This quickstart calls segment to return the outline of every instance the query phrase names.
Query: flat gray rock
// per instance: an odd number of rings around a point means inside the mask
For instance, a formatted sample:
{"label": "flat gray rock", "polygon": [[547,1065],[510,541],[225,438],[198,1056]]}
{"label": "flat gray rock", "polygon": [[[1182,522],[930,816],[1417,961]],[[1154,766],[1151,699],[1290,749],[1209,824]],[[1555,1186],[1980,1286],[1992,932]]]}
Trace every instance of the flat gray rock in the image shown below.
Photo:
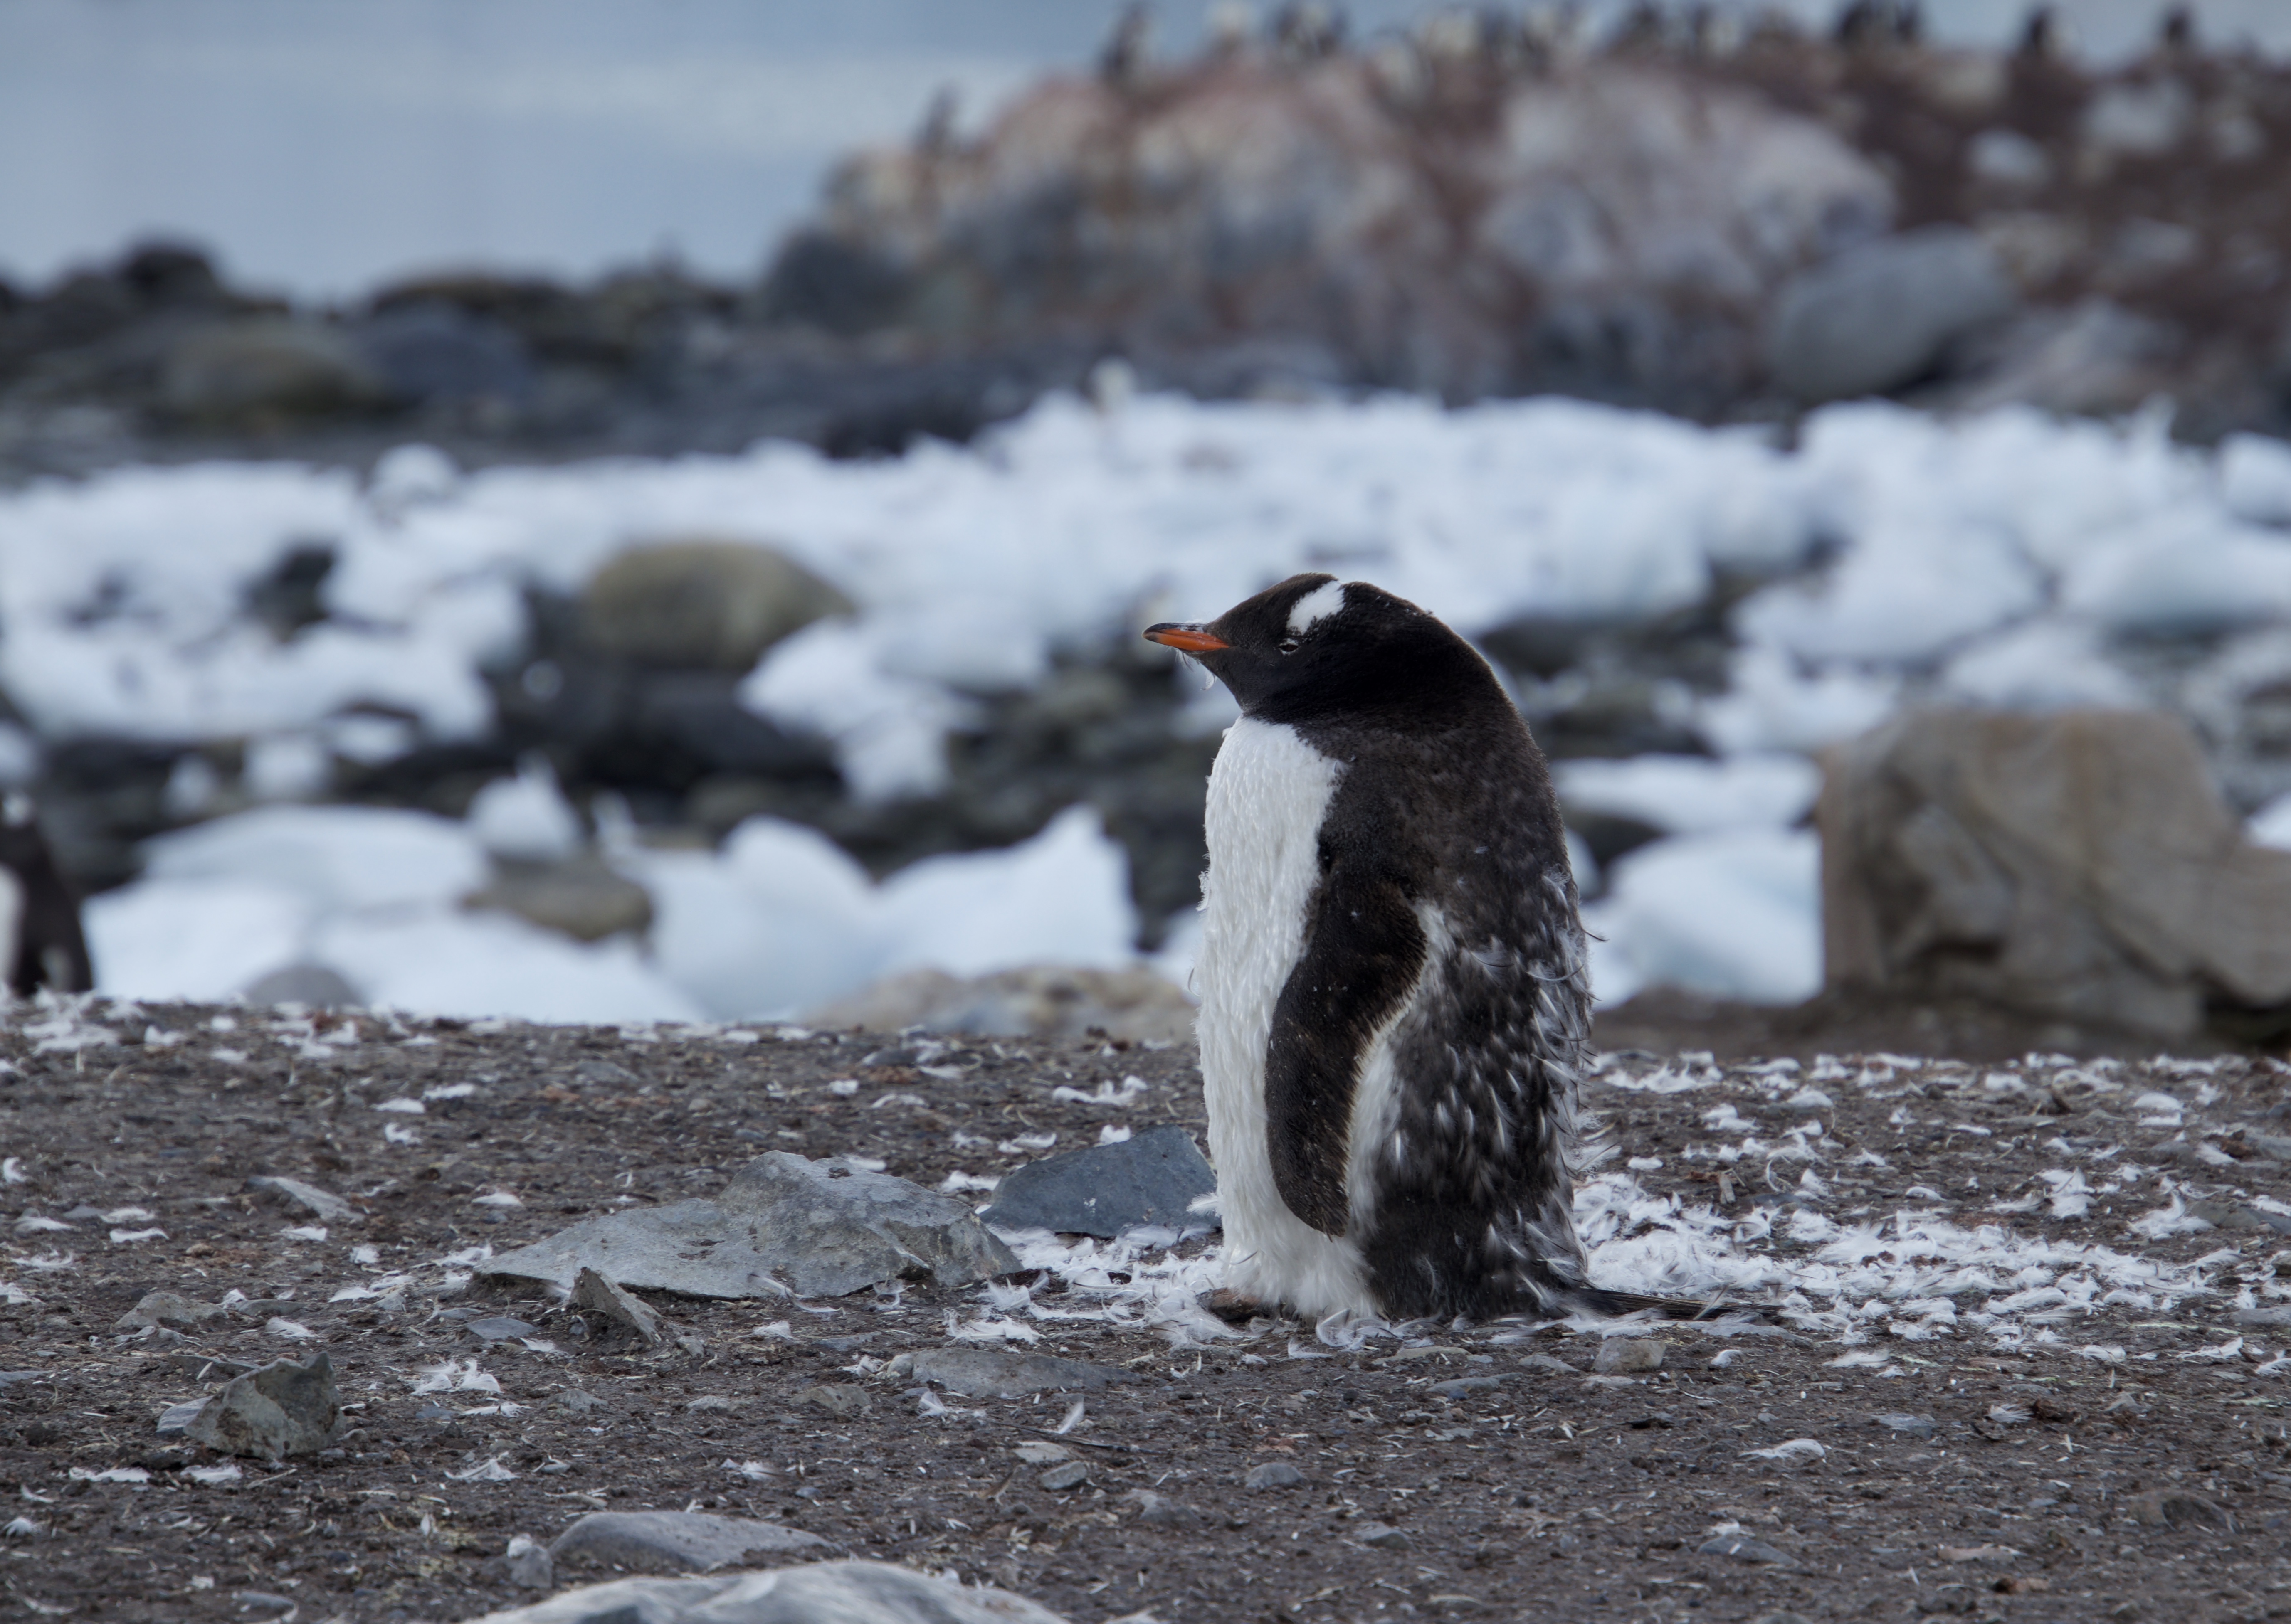
{"label": "flat gray rock", "polygon": [[1067,1624],[1067,1620],[1025,1599],[1000,1589],[955,1585],[903,1567],[863,1561],[837,1561],[694,1579],[624,1579],[570,1590],[527,1606],[488,1614],[470,1624]]}
{"label": "flat gray rock", "polygon": [[739,1171],[719,1196],[589,1220],[483,1266],[490,1278],[546,1284],[569,1292],[583,1268],[621,1285],[717,1298],[843,1295],[891,1279],[928,1280],[954,1287],[1018,1269],[1019,1262],[963,1203],[897,1178],[853,1168],[840,1160],[816,1162],[784,1151],[759,1156]]}
{"label": "flat gray rock", "polygon": [[340,1401],[331,1362],[326,1353],[318,1352],[305,1364],[282,1360],[234,1379],[201,1407],[184,1429],[185,1439],[220,1452],[272,1460],[316,1452],[330,1444],[340,1416]]}
{"label": "flat gray rock", "polygon": [[315,1217],[324,1223],[357,1223],[364,1218],[346,1199],[300,1180],[281,1176],[257,1176],[248,1179],[247,1189]]}
{"label": "flat gray rock", "polygon": [[161,1290],[148,1292],[114,1324],[117,1331],[133,1331],[158,1325],[180,1331],[192,1331],[225,1316],[228,1311],[221,1305],[202,1303],[173,1292]]}
{"label": "flat gray rock", "polygon": [[1714,1537],[1697,1548],[1700,1554],[1724,1556],[1746,1564],[1787,1565],[1792,1561],[1787,1554],[1773,1545],[1744,1534],[1729,1534]]}
{"label": "flat gray rock", "polygon": [[1004,1229],[1039,1228],[1109,1238],[1142,1226],[1203,1227],[1209,1220],[1189,1209],[1192,1203],[1216,1191],[1216,1175],[1185,1128],[1167,1124],[1138,1133],[1124,1142],[1097,1146],[1027,1164],[1002,1178],[993,1204],[981,1216],[985,1222]]}
{"label": "flat gray rock", "polygon": [[1930,370],[1953,340],[2010,314],[2016,302],[2013,286],[1995,251],[1976,232],[1959,225],[1934,225],[1873,240],[1799,271],[1786,280],[1775,295],[1766,340],[1767,361],[1781,388],[1797,399],[1816,402],[1879,393],[1909,383]]}
{"label": "flat gray rock", "polygon": [[1929,1414],[1901,1412],[1880,1413],[1874,1418],[1877,1423],[1893,1432],[1921,1438],[1930,1438],[1938,1432],[1938,1424],[1934,1417]]}
{"label": "flat gray rock", "polygon": [[746,1561],[750,1556],[826,1549],[829,1544],[816,1535],[769,1523],[684,1511],[595,1512],[576,1519],[548,1548],[553,1563],[581,1562],[658,1572],[702,1572]]}
{"label": "flat gray rock", "polygon": [[987,1348],[943,1348],[913,1354],[910,1372],[916,1380],[938,1385],[960,1396],[976,1398],[1015,1398],[1046,1390],[1100,1391],[1110,1384],[1137,1380],[1132,1372],[1047,1355]]}

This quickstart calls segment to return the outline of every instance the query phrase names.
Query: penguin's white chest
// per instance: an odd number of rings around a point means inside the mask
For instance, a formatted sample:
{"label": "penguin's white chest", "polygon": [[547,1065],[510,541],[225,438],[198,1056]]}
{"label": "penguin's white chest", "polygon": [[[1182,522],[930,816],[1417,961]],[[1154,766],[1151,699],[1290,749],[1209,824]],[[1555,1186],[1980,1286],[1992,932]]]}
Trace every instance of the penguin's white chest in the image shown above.
{"label": "penguin's white chest", "polygon": [[1204,881],[1204,930],[1194,983],[1202,1001],[1198,1023],[1211,1153],[1217,1164],[1229,1287],[1244,1294],[1284,1302],[1311,1316],[1369,1306],[1365,1268],[1356,1242],[1322,1235],[1289,1212],[1274,1182],[1266,1136],[1266,1060],[1274,1007],[1305,944],[1307,907],[1319,880],[1319,832],[1341,775],[1342,764],[1321,754],[1288,726],[1242,718],[1226,733],[1210,778],[1206,819],[1210,867]]}

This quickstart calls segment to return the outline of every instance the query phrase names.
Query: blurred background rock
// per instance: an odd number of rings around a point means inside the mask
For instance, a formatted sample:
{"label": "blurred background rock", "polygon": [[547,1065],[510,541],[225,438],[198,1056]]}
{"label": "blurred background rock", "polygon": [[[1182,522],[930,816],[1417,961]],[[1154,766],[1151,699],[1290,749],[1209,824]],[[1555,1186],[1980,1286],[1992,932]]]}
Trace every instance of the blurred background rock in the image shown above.
{"label": "blurred background rock", "polygon": [[[923,860],[1020,847],[1099,873],[1059,813],[1087,807],[1126,873],[1118,903],[1039,939],[1185,967],[1204,775],[1222,717],[1131,635],[1156,592],[1238,594],[1298,566],[1404,581],[1443,545],[1460,561],[1435,602],[1495,660],[1561,772],[1611,1001],[1647,987],[1789,1004],[1821,984],[1813,756],[1909,706],[2150,706],[2179,716],[2225,808],[2274,840],[2291,764],[2280,701],[2291,604],[2291,17],[2267,4],[1642,6],[1129,11],[1028,4],[856,6],[801,23],[738,9],[398,5],[324,16],[241,0],[191,14],[48,0],[0,21],[0,476],[9,780],[34,791],[67,874],[116,900],[96,948],[174,930],[219,896],[152,892],[153,838],[284,801],[427,814],[469,874],[450,900],[650,980],[627,1007],[732,1018],[856,994],[830,974],[718,983],[667,966],[747,947],[694,920],[781,884],[729,844],[743,828],[816,830],[832,846],[750,841],[806,875],[823,963],[907,977],[881,1008],[1073,1011],[1072,991],[928,980],[1017,973],[1025,956],[895,964],[896,878]],[[1423,488],[1387,512],[1371,482],[1218,572],[1070,553],[1067,596],[1025,594],[1000,667],[959,564],[884,528],[928,524],[928,460],[971,445],[962,479],[1099,480],[1065,509],[978,520],[979,581],[1015,582],[997,524],[1035,537],[1038,580],[1093,500],[1123,507],[1125,547],[1202,529],[1170,503],[1281,503],[1308,460],[1280,435],[1349,412],[1358,434],[1483,436],[1472,500],[1445,514]],[[244,979],[313,969],[380,997],[312,947],[346,908],[415,905],[326,883],[257,906]],[[914,488],[835,510],[757,511],[757,494],[830,488],[748,449],[776,439]],[[1556,396],[1702,426],[1682,441],[1623,416],[1379,419],[1395,392],[1448,405]],[[1556,483],[1578,436],[1615,469],[1521,516],[1503,490]],[[918,631],[925,580],[972,634],[958,651]],[[1474,591],[1467,577],[1542,548],[1552,578]],[[253,869],[158,864],[173,886],[269,882]],[[68,666],[102,655],[107,700],[59,701]],[[197,505],[195,481],[252,459],[277,469]],[[297,825],[331,864],[377,825]],[[1155,418],[1171,396],[1258,416]],[[151,563],[172,521],[197,563]],[[192,484],[136,484],[128,470],[181,466]],[[326,702],[275,697],[326,672]]]}

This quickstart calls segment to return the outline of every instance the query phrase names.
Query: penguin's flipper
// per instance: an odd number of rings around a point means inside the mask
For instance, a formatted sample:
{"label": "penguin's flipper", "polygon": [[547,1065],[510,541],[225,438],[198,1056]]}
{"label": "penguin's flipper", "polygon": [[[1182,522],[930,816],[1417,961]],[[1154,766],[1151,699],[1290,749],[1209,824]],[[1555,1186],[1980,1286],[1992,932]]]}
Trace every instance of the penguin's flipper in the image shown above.
{"label": "penguin's flipper", "polygon": [[1265,1091],[1270,1162],[1277,1193],[1296,1217],[1326,1236],[1344,1235],[1350,1216],[1346,1179],[1353,1104],[1363,1059],[1379,1033],[1407,1004],[1428,951],[1425,931],[1398,876],[1379,865],[1352,858],[1326,858],[1322,878],[1310,902],[1302,951],[1274,1005],[1266,1060]]}

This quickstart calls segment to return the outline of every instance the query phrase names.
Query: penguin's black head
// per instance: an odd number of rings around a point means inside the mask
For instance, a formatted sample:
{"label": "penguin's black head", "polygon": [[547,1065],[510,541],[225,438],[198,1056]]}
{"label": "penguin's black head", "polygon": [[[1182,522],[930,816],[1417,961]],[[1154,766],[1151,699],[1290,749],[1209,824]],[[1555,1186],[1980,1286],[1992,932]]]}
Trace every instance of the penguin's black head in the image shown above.
{"label": "penguin's black head", "polygon": [[1421,716],[1428,720],[1491,702],[1509,707],[1484,661],[1463,640],[1426,611],[1365,582],[1339,583],[1327,573],[1292,576],[1206,623],[1162,623],[1146,628],[1146,638],[1187,652],[1229,688],[1244,714],[1268,721]]}

